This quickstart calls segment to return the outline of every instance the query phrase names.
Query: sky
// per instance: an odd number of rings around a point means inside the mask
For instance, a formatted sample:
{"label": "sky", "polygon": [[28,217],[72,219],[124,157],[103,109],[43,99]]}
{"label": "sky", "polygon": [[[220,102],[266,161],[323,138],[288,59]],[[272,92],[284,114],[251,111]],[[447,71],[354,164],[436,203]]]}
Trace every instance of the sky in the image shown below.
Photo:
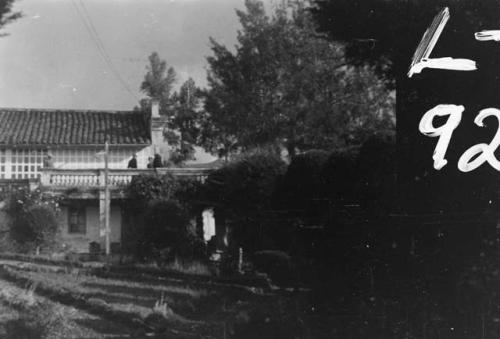
{"label": "sky", "polygon": [[178,75],[177,87],[191,76],[199,86],[206,86],[206,56],[210,55],[209,36],[229,47],[235,46],[237,31],[240,26],[234,10],[244,8],[244,0],[17,0],[13,9],[23,12],[24,16],[2,29],[8,36],[0,38],[0,107],[131,110],[144,95],[138,90],[146,71],[147,58],[154,50],[175,69]]}

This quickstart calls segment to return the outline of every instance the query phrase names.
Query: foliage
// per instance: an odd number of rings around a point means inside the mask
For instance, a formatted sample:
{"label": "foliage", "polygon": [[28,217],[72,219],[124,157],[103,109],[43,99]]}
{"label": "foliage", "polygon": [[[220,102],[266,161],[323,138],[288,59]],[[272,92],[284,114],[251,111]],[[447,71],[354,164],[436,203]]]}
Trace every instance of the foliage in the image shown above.
{"label": "foliage", "polygon": [[152,100],[158,100],[160,105],[160,114],[168,114],[169,110],[172,105],[172,99],[171,97],[173,88],[176,78],[175,70],[170,66],[167,70],[167,65],[165,61],[161,60],[157,52],[153,52],[149,57],[149,65],[146,67],[147,71],[144,80],[141,85],[141,90]]}
{"label": "foliage", "polygon": [[286,171],[286,165],[282,159],[277,155],[264,151],[255,151],[257,152],[245,154],[221,168],[211,173],[207,178],[204,189],[210,201],[216,205],[224,205],[234,216],[252,214],[257,214],[270,207],[276,181]]}
{"label": "foliage", "polygon": [[200,110],[201,91],[196,85],[193,79],[190,78],[182,84],[178,92],[174,92],[173,87],[176,81],[176,75],[175,70],[170,66],[167,70],[167,65],[166,61],[161,59],[157,52],[153,52],[149,58],[150,63],[147,67],[147,72],[141,85],[141,89],[148,97],[140,101],[140,107],[135,108],[149,117],[149,113],[151,109],[151,100],[158,100],[161,115],[168,117],[168,120],[164,130],[164,138],[172,148],[169,161],[175,165],[179,165],[185,161],[194,159],[194,155],[195,151],[194,147],[198,141],[201,115]]}
{"label": "foliage", "polygon": [[59,210],[58,200],[44,195],[38,190],[32,192],[26,189],[19,189],[11,193],[7,200],[7,204],[5,210],[10,219],[9,228],[9,236],[17,245],[19,250],[26,252],[30,252],[41,246],[48,248],[53,247],[58,229],[57,213]]}
{"label": "foliage", "polygon": [[[200,130],[200,119],[201,91],[196,85],[193,79],[189,78],[173,96],[174,104],[174,115],[169,124],[170,132],[165,134],[166,138],[170,145],[175,147],[169,159],[175,164],[179,164],[185,161],[194,159],[194,155],[195,151],[194,147],[197,143]],[[173,131],[178,131],[178,133],[173,133]]]}
{"label": "foliage", "polygon": [[[0,4],[0,29],[4,27],[6,25],[17,19],[18,19],[23,15],[19,12],[13,12],[12,9],[12,4],[13,6],[15,0],[3,0]],[[0,37],[3,36],[8,35],[5,33],[0,33]]]}
{"label": "foliage", "polygon": [[204,206],[203,196],[201,196],[202,188],[203,184],[199,181],[191,178],[177,178],[177,185],[175,193],[175,197],[187,212],[191,215],[200,215]]}
{"label": "foliage", "polygon": [[139,208],[144,208],[150,201],[161,200],[167,200],[173,198],[177,189],[179,188],[178,182],[176,178],[169,174],[161,175],[141,175],[133,176],[131,183],[127,187],[127,194],[131,201]]}
{"label": "foliage", "polygon": [[232,234],[236,244],[250,250],[261,246],[263,234],[269,229],[268,215],[271,208],[275,187],[279,179],[286,172],[286,163],[276,154],[261,150],[242,155],[225,166],[211,173],[207,179],[203,188],[203,192],[207,203],[216,207],[216,213],[221,223],[224,219],[232,225]]}
{"label": "foliage", "polygon": [[191,258],[198,258],[203,257],[205,250],[204,244],[195,233],[191,224],[192,216],[200,213],[195,199],[200,185],[189,179],[178,179],[168,174],[163,176],[155,176],[145,175],[135,176],[127,189],[129,197],[129,212],[134,215],[135,223],[127,241],[137,256],[143,259],[155,259],[163,263],[172,259],[176,256]]}
{"label": "foliage", "polygon": [[140,235],[138,251],[147,257],[163,257],[164,259],[173,258],[176,253],[181,247],[185,245],[184,237],[187,232],[187,226],[189,222],[189,217],[177,201],[171,200],[156,200],[150,202],[144,214],[144,220],[141,226],[142,231]]}
{"label": "foliage", "polygon": [[306,208],[314,200],[325,198],[325,188],[326,182],[323,169],[328,160],[329,154],[327,151],[319,150],[312,150],[307,152],[294,156],[287,170],[280,187],[282,198],[289,208],[295,209],[300,208]]}
{"label": "foliage", "polygon": [[207,58],[209,65],[208,83],[210,88],[206,93],[205,104],[206,115],[203,126],[202,141],[207,150],[225,153],[239,147],[246,149],[259,145],[276,144],[285,146],[292,155],[298,150],[336,147],[347,144],[359,143],[374,130],[381,128],[394,129],[393,107],[394,99],[386,89],[384,82],[377,78],[368,66],[355,68],[347,65],[342,45],[328,41],[316,33],[308,11],[304,4],[290,1],[277,6],[271,17],[266,14],[262,2],[253,0],[246,0],[246,11],[236,11],[243,29],[238,32],[238,44],[234,53],[211,38],[212,56]]}

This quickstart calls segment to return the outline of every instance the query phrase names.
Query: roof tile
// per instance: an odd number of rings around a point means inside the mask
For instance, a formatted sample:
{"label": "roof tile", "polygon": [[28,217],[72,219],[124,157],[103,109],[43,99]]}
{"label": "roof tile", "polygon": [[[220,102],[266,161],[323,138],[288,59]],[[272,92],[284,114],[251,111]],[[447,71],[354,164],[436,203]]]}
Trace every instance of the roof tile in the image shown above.
{"label": "roof tile", "polygon": [[142,115],[136,112],[116,111],[89,111],[67,110],[27,109],[18,109],[0,108],[0,145],[22,144],[27,145],[90,145],[103,144],[107,138],[110,144],[150,144],[150,134]]}

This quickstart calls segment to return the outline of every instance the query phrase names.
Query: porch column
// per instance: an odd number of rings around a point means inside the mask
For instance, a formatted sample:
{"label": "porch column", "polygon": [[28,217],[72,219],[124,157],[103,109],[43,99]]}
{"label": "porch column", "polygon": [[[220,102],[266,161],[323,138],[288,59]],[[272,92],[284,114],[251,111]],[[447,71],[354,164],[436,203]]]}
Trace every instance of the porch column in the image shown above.
{"label": "porch column", "polygon": [[[99,190],[99,232],[101,249],[104,250],[106,245],[106,210],[110,208],[110,199],[106,201],[105,195],[105,191],[103,190]],[[108,205],[106,209],[106,204]]]}

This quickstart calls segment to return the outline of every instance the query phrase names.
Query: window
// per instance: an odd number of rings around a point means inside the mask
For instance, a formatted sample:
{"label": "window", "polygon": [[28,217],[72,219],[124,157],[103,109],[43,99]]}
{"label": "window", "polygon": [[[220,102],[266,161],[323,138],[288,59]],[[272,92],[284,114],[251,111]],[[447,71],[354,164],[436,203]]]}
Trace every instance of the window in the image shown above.
{"label": "window", "polygon": [[[43,150],[39,149],[32,150],[26,149],[13,149],[11,157],[12,164],[11,171],[12,178],[18,178],[16,179],[27,178],[35,178],[40,176],[40,170],[39,166],[34,165],[41,164],[45,153]],[[0,153],[0,163],[2,163],[1,159],[2,155]]]}
{"label": "window", "polygon": [[79,207],[69,206],[68,209],[68,233],[73,234],[86,234],[86,215],[84,207]]}

